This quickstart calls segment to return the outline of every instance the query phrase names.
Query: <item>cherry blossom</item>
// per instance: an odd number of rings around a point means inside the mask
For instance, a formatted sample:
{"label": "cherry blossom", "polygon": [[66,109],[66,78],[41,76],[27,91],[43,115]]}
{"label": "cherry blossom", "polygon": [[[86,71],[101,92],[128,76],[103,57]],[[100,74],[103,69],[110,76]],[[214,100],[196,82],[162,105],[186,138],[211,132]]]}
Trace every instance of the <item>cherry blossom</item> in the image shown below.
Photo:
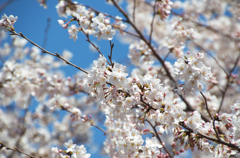
{"label": "cherry blossom", "polygon": [[[110,157],[118,158],[133,157],[148,158],[185,157],[189,153],[194,157],[239,157],[240,145],[240,123],[239,62],[240,58],[239,49],[239,35],[240,29],[239,20],[240,14],[238,5],[231,1],[176,1],[164,0],[160,1],[128,0],[121,4],[121,0],[108,0],[106,3],[118,10],[119,15],[111,15],[97,10],[96,8],[68,0],[61,0],[55,4],[59,18],[58,22],[63,31],[68,31],[69,37],[75,41],[81,36],[85,37],[87,42],[100,54],[86,70],[70,62],[74,54],[67,50],[60,53],[52,53],[42,47],[23,34],[13,24],[18,20],[17,16],[3,14],[0,23],[0,56],[2,63],[0,71],[0,98],[1,102],[0,115],[0,136],[0,157],[18,157],[23,154],[28,157],[34,156],[60,158],[60,157],[87,158],[91,156],[90,152],[97,147],[93,141],[94,135],[91,128],[96,128],[105,138],[101,148],[103,153]],[[114,38],[122,41],[130,47],[128,56],[134,68],[115,61],[114,56],[115,50],[112,42]],[[91,41],[91,35],[99,40],[103,39],[110,43],[110,54],[101,51],[97,44]],[[63,72],[58,69],[67,65],[71,65],[79,71],[73,76],[65,76]],[[12,40],[5,40],[6,32],[10,33]],[[33,111],[30,103],[32,99],[36,104]],[[46,1],[38,1],[42,5],[46,7]]]}

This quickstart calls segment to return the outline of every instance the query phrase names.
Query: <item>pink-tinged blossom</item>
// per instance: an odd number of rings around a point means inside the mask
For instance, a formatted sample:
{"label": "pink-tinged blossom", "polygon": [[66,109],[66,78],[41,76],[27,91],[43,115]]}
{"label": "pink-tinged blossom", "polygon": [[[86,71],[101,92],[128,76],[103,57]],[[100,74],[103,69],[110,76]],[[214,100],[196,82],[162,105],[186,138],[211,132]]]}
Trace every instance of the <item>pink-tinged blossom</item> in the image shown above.
{"label": "pink-tinged blossom", "polygon": [[56,7],[58,13],[60,17],[64,17],[62,16],[66,17],[66,9],[68,8],[66,8],[68,4],[68,2],[64,0],[63,0],[59,1],[59,2]]}
{"label": "pink-tinged blossom", "polygon": [[9,16],[9,17],[5,14],[4,14],[1,19],[0,22],[0,31],[4,30],[6,33],[9,28],[10,30],[14,29],[13,24],[17,21],[18,17],[17,16],[15,17],[12,15]]}

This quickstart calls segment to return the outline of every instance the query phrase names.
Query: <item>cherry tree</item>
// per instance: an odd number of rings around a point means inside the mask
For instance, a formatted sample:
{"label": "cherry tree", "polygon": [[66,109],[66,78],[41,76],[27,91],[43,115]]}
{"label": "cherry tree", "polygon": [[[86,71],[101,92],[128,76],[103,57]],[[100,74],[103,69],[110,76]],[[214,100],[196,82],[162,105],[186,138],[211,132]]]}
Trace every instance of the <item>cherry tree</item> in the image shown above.
{"label": "cherry tree", "polygon": [[[89,44],[99,53],[99,57],[91,63],[89,69],[84,69],[77,64],[70,62],[70,58],[75,55],[65,49],[62,54],[50,52],[24,35],[13,24],[22,20],[20,16],[3,14],[0,23],[0,37],[1,41],[0,54],[2,65],[0,72],[0,157],[48,157],[89,158],[91,154],[84,145],[92,138],[91,131],[94,127],[106,138],[102,145],[102,152],[109,157],[120,158],[136,157],[145,158],[185,157],[191,152],[191,157],[240,157],[240,80],[239,76],[240,40],[240,6],[237,1],[225,0],[198,0],[186,1],[152,0],[107,0],[107,5],[119,11],[119,16],[114,16],[78,2],[69,0],[59,0],[56,4],[56,10],[59,16],[58,22],[63,31],[68,31],[70,40],[77,41],[79,36],[84,36]],[[111,40],[118,35],[128,43],[129,47],[128,57],[135,68],[127,71],[127,67],[114,61],[114,44]],[[91,39],[109,41],[110,55],[103,55],[100,48]],[[72,77],[65,77],[59,69],[66,65],[71,65],[80,71]],[[34,111],[29,110],[30,102],[34,98],[38,103]],[[47,0],[38,0],[43,7],[47,9]],[[4,38],[9,34],[13,41],[4,43]],[[67,112],[59,120],[59,114],[62,110]],[[26,43],[31,43],[33,47],[26,47]],[[90,142],[93,147],[94,142]]]}

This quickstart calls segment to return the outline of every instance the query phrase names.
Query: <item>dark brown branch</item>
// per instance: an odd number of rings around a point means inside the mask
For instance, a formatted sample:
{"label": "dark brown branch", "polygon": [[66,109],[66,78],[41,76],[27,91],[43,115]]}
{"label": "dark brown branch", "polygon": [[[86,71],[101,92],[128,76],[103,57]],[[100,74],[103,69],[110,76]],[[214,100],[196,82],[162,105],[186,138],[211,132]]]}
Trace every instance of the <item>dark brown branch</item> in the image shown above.
{"label": "dark brown branch", "polygon": [[[177,83],[170,73],[170,72],[167,67],[166,68],[165,62],[157,53],[156,51],[151,44],[151,43],[148,42],[144,36],[138,29],[135,24],[132,23],[127,14],[128,13],[125,13],[123,9],[114,1],[116,0],[112,0],[112,1],[115,6],[124,16],[127,20],[128,22],[134,29],[138,34],[142,40],[146,43],[153,53],[155,57],[159,60],[167,74],[167,75],[170,79],[172,81],[175,83],[175,89],[177,89]],[[179,95],[182,100],[183,100],[186,105],[188,110],[193,111],[195,110],[191,107],[191,105],[186,101],[188,100],[184,99],[181,95]],[[203,120],[206,120],[204,121],[209,122],[209,120],[203,116],[202,115]]]}
{"label": "dark brown branch", "polygon": [[113,69],[114,66],[114,63],[112,61],[112,53],[114,45],[114,43],[112,44],[110,39],[110,47],[111,51],[110,49],[110,55],[108,55],[109,61],[110,59],[110,63]]}

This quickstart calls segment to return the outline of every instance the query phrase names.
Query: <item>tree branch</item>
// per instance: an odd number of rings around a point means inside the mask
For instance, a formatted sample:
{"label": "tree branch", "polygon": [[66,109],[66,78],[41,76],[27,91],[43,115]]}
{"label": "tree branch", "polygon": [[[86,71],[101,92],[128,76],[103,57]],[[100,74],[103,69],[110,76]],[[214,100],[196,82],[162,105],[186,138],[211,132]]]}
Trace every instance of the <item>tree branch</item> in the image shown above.
{"label": "tree branch", "polygon": [[227,77],[227,81],[226,86],[223,92],[222,99],[218,110],[217,113],[220,113],[220,111],[222,107],[226,93],[229,86],[229,84],[232,72],[233,72],[236,67],[240,57],[240,52],[235,62],[233,67],[230,71],[230,72]]}
{"label": "tree branch", "polygon": [[152,128],[154,131],[155,135],[159,141],[162,146],[163,146],[164,150],[168,153],[169,157],[173,158],[173,156],[171,156],[170,152],[168,150],[165,146],[160,137],[155,128],[150,121],[146,120]]}
{"label": "tree branch", "polygon": [[66,64],[68,64],[82,71],[87,74],[88,74],[88,72],[81,68],[77,66],[65,59],[60,55],[57,53],[54,54],[46,50],[35,43],[26,37],[20,32],[21,33],[16,33],[16,32],[12,30],[8,30],[11,32],[10,35],[16,35],[21,37],[25,39],[35,46],[42,50],[43,53],[46,53],[59,58],[66,62]]}

